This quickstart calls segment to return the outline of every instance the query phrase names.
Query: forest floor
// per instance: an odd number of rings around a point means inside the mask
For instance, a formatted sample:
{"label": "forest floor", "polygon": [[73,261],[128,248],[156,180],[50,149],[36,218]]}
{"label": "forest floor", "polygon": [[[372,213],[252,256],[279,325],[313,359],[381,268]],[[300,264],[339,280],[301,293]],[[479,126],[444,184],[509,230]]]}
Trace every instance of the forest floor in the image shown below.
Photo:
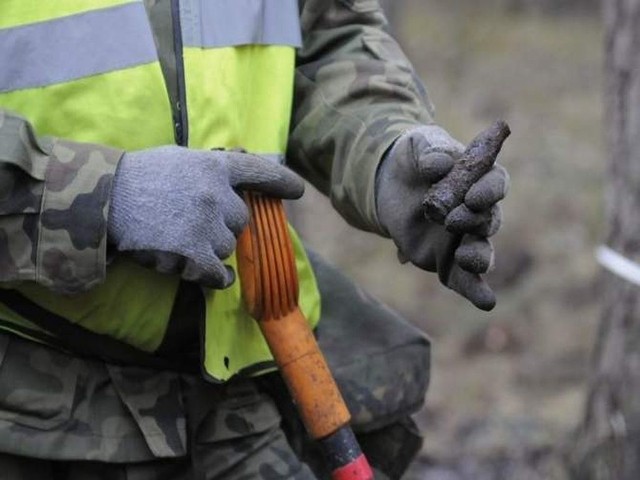
{"label": "forest floor", "polygon": [[350,229],[331,209],[328,202],[310,187],[294,216],[304,238],[311,246],[340,266],[363,287],[398,310],[432,337],[433,345],[432,380],[425,407],[416,418],[426,438],[422,455],[405,478],[409,480],[563,480],[561,446],[571,445],[571,434],[583,415],[590,356],[599,318],[598,269],[592,253],[603,236],[602,180],[605,160],[602,133],[601,25],[597,17],[577,15],[554,17],[510,12],[471,1],[405,0],[394,14],[394,30],[426,84],[438,111],[436,120],[464,143],[497,117],[507,118],[514,131],[500,159],[512,175],[512,189],[504,206],[506,223],[496,239],[497,267],[491,278],[500,302],[494,312],[485,315],[439,285],[435,276],[398,264],[390,242]]}

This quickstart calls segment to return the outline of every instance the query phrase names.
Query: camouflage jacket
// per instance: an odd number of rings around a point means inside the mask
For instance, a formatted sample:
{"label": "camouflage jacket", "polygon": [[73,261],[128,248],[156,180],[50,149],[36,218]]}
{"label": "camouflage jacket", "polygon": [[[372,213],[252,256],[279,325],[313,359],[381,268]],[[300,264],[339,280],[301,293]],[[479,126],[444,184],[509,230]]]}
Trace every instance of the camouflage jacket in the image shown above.
{"label": "camouflage jacket", "polygon": [[[377,166],[384,153],[403,130],[431,121],[430,107],[424,90],[412,67],[397,44],[386,31],[386,21],[377,0],[299,0],[304,46],[298,51],[295,84],[295,100],[288,153],[289,165],[331,198],[333,205],[351,224],[368,231],[380,231],[375,210],[374,183]],[[123,152],[106,146],[81,144],[64,139],[38,138],[26,119],[0,109],[0,282],[35,281],[55,290],[70,293],[88,289],[104,280],[106,261],[106,224],[111,179]],[[146,0],[165,77],[170,80],[176,64],[172,54],[171,25],[167,20],[168,0]],[[172,82],[167,81],[169,95],[174,98]]]}
{"label": "camouflage jacket", "polygon": [[[409,62],[385,30],[385,19],[376,0],[300,0],[304,46],[298,52],[294,109],[289,148],[289,165],[332,198],[333,204],[350,223],[366,230],[378,231],[373,192],[376,168],[384,152],[404,129],[432,121],[427,97]],[[75,357],[0,333],[0,431],[0,451],[35,457],[126,462],[185,455],[187,447],[185,413],[178,374],[115,366]],[[87,289],[104,279],[106,263],[106,223],[111,179],[123,152],[108,146],[80,144],[66,139],[37,137],[27,120],[0,108],[0,287],[19,281],[34,281],[64,293]],[[372,364],[370,351],[355,358],[350,344],[334,366],[348,380],[344,387],[359,403],[352,407],[355,419],[367,424],[372,418],[370,405],[398,407],[406,384],[414,387],[416,399],[423,395],[426,370],[424,347],[417,353],[407,349],[403,365],[396,365],[380,356],[381,363],[390,366],[367,373],[348,367],[355,360],[364,368]],[[170,97],[175,98],[172,26],[167,14],[169,0],[146,0]],[[262,425],[275,415],[257,411],[247,417],[250,424]],[[396,382],[389,388],[351,383],[349,379],[368,379],[388,386],[387,377]],[[324,290],[323,311],[331,315],[332,296]],[[376,309],[383,325],[393,325],[384,308]],[[239,434],[222,429],[214,435],[226,438]],[[356,315],[348,311],[348,319],[376,316],[371,312]],[[382,329],[379,338],[393,338]],[[336,329],[327,321],[326,328],[332,332]],[[414,373],[404,378],[396,372]],[[419,345],[426,341],[416,334]]]}

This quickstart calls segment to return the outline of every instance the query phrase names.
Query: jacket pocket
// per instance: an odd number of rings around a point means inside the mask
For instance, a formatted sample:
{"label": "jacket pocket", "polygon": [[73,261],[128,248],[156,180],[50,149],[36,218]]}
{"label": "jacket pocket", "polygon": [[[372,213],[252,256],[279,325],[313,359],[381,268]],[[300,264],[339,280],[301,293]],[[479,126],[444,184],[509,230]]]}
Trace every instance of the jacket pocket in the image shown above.
{"label": "jacket pocket", "polygon": [[54,429],[70,419],[77,380],[77,369],[73,359],[38,344],[13,337],[7,334],[0,334],[0,419],[23,426],[45,431]]}
{"label": "jacket pocket", "polygon": [[258,390],[252,380],[236,384],[226,386],[224,394],[220,395],[217,402],[213,402],[215,406],[203,419],[197,430],[196,443],[201,444],[224,442],[235,439],[263,434],[271,430],[279,428],[281,418],[277,408],[271,398]]}

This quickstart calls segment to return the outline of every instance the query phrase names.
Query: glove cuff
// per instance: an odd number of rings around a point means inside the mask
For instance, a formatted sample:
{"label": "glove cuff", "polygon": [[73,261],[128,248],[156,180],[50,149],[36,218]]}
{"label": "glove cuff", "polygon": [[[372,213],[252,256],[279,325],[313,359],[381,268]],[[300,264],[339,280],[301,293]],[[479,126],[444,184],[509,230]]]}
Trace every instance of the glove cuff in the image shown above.
{"label": "glove cuff", "polygon": [[109,244],[121,246],[124,242],[127,231],[132,221],[130,213],[133,208],[135,208],[136,195],[134,185],[141,185],[145,175],[141,168],[137,168],[137,164],[142,162],[146,159],[133,158],[134,155],[140,155],[140,151],[134,154],[130,153],[125,153],[120,161],[113,178],[112,184],[110,204],[107,225],[107,236]]}

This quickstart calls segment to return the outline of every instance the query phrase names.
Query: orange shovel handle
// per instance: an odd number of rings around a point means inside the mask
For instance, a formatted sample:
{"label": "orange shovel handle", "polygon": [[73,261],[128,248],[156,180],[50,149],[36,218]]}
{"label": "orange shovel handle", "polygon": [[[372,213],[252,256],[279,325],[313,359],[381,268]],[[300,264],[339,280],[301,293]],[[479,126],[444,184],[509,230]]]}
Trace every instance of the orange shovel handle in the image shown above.
{"label": "orange shovel handle", "polygon": [[245,199],[250,211],[250,224],[239,237],[237,251],[238,269],[244,301],[248,310],[257,321],[297,407],[305,427],[312,437],[319,441],[335,480],[373,480],[373,474],[366,458],[363,454],[349,425],[350,415],[343,399],[310,327],[298,305],[298,280],[294,254],[283,204],[281,200],[270,198],[257,193],[245,193]]}
{"label": "orange shovel handle", "polygon": [[237,250],[238,268],[245,303],[249,311],[258,322],[278,366],[298,407],[304,424],[314,439],[322,439],[350,422],[350,415],[311,329],[298,305],[298,281],[294,255],[282,201],[249,192],[245,197],[250,209],[250,224],[239,237]]}

